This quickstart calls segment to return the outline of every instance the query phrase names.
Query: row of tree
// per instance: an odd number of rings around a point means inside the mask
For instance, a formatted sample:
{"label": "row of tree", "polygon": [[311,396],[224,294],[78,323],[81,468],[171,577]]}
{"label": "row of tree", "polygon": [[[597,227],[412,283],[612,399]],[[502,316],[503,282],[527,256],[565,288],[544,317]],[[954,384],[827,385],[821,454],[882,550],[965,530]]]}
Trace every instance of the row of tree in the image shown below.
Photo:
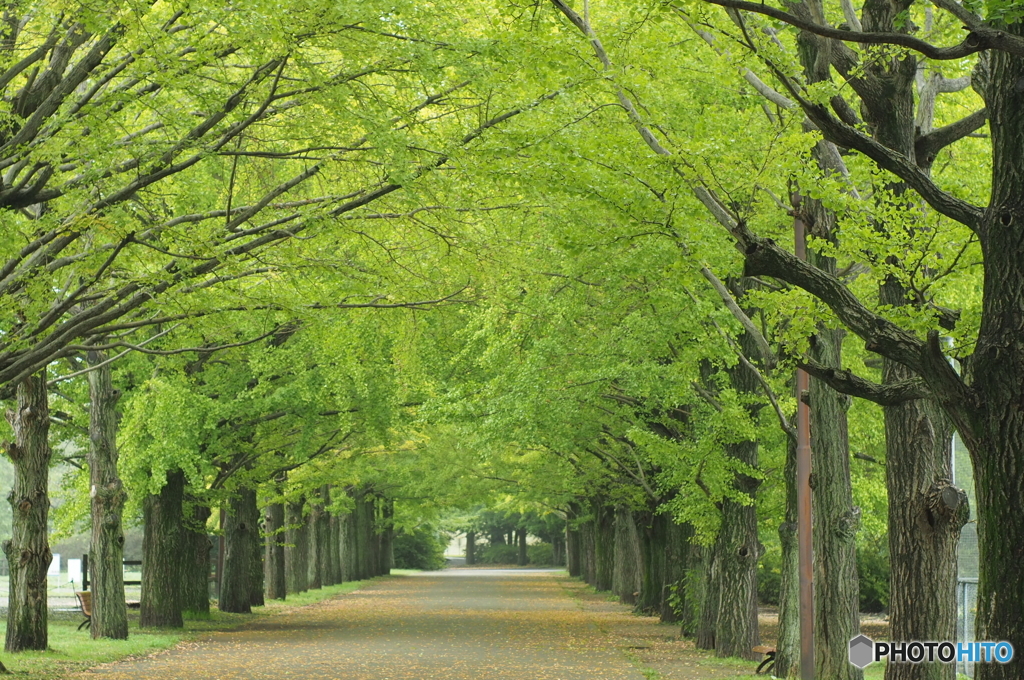
{"label": "row of tree", "polygon": [[[180,472],[184,508],[238,508],[251,535],[253,509],[306,499],[338,516],[350,509],[339,489],[369,489],[395,501],[394,526],[409,526],[441,509],[482,503],[554,511],[569,517],[566,551],[574,570],[655,612],[676,601],[704,644],[723,654],[748,654],[757,634],[751,616],[756,564],[767,547],[781,553],[779,673],[795,668],[794,413],[798,401],[809,402],[814,460],[816,665],[819,677],[858,678],[844,651],[857,629],[856,537],[866,529],[889,535],[893,639],[951,639],[955,632],[956,542],[968,510],[949,473],[948,434],[955,426],[973,456],[981,562],[979,635],[1024,646],[1018,553],[1021,439],[1020,180],[1024,19],[1013,2],[789,1],[779,4],[723,0],[573,6],[556,0],[536,7],[346,3],[291,11],[121,3],[109,10],[40,4],[5,8],[0,202],[7,223],[0,266],[0,392],[19,401],[12,411],[12,602],[32,602],[47,562],[47,423],[88,445],[87,469],[67,510],[91,508],[94,555],[115,556],[121,516],[165,522],[160,497]],[[892,664],[888,678],[949,678],[948,666]],[[796,394],[790,377],[797,366],[813,375],[808,393]],[[808,233],[806,260],[787,247],[795,227]],[[1013,664],[978,669],[985,679],[1014,677]],[[231,557],[236,565],[255,563],[252,546]],[[23,648],[18,626],[11,625],[7,648]]]}

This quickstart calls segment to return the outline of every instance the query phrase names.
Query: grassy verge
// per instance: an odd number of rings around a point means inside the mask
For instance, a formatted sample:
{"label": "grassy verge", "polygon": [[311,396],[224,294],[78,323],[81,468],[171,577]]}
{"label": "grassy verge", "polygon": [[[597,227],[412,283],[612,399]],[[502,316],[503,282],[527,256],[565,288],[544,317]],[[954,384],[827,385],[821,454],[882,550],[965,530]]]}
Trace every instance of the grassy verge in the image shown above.
{"label": "grassy verge", "polygon": [[[286,612],[295,608],[319,602],[357,589],[369,581],[358,581],[336,585],[291,596],[285,601],[273,601],[262,607],[254,607],[251,615],[226,613],[213,609],[207,618],[186,618],[184,629],[138,629],[138,610],[129,610],[129,640],[92,639],[87,629],[75,630],[82,620],[81,614],[57,612],[51,613],[48,630],[50,650],[4,654],[0,658],[8,670],[22,677],[34,680],[51,680],[104,663],[134,656],[144,656],[157,651],[164,650],[208,632],[232,630],[260,618]],[[6,620],[0,623],[0,636],[6,635]]]}

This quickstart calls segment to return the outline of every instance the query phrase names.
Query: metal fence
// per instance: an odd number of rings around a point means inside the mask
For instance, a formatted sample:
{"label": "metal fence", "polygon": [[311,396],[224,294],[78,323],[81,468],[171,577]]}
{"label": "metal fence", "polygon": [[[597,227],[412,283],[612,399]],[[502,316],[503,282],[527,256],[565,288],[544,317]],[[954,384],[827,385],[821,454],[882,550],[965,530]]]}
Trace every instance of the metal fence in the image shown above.
{"label": "metal fence", "polygon": [[[963,642],[973,642],[975,638],[975,621],[978,578],[959,578],[957,588],[958,611],[957,630],[957,640]],[[956,672],[974,678],[974,662],[956,662]]]}
{"label": "metal fence", "polygon": [[[967,492],[971,512],[969,522],[962,528],[958,549],[958,570],[957,601],[958,607],[957,642],[975,642],[975,621],[979,568],[978,540],[976,518],[976,498],[972,466],[968,452],[958,436],[954,435],[952,457],[953,483]],[[974,678],[974,662],[957,662],[957,672]]]}

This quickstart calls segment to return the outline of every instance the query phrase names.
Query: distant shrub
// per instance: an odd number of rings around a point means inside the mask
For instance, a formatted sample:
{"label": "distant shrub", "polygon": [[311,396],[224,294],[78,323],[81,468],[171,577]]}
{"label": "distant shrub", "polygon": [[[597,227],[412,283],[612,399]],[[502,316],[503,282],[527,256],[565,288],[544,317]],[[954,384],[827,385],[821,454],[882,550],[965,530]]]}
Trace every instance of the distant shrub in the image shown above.
{"label": "distant shrub", "polygon": [[528,563],[534,565],[553,565],[554,561],[553,546],[549,543],[542,543],[534,545],[527,545]]}
{"label": "distant shrub", "polygon": [[778,605],[780,592],[781,578],[781,552],[778,548],[766,550],[758,566],[757,581],[758,599],[763,604]]}
{"label": "distant shrub", "polygon": [[[857,547],[856,557],[859,580],[859,607],[861,612],[870,613],[878,613],[888,610],[890,595],[889,587],[890,565],[886,537],[878,540],[867,541]],[[759,600],[762,604],[778,605],[779,601],[781,580],[781,552],[777,546],[772,549],[767,550],[758,567],[757,583]]]}
{"label": "distant shrub", "polygon": [[858,546],[856,555],[859,581],[860,611],[872,613],[882,612],[888,610],[890,595],[889,585],[890,571],[890,564],[887,538],[883,536],[880,540],[868,542],[862,546]]}
{"label": "distant shrub", "polygon": [[409,532],[403,532],[396,535],[393,541],[393,560],[395,568],[410,569],[435,570],[442,569],[446,564],[444,553],[446,542],[439,537],[432,529],[419,528]]}
{"label": "distant shrub", "polygon": [[487,545],[477,549],[477,562],[481,564],[516,564],[518,557],[518,549],[515,545],[501,544]]}

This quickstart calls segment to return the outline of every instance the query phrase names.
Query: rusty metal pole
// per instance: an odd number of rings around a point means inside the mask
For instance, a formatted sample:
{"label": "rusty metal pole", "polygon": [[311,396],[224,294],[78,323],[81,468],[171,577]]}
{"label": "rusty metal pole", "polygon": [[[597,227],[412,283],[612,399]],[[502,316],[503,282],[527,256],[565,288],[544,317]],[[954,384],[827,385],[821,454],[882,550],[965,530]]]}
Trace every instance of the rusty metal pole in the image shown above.
{"label": "rusty metal pole", "polygon": [[[804,370],[797,369],[796,376],[797,416],[797,489],[799,600],[801,653],[800,680],[815,680],[814,650],[813,551],[811,490],[810,486],[811,464],[810,421],[810,407],[804,400],[809,388],[809,376]],[[806,261],[806,242],[805,225],[797,212],[794,222],[796,256]],[[800,199],[797,195],[793,201],[794,207],[799,208]]]}

